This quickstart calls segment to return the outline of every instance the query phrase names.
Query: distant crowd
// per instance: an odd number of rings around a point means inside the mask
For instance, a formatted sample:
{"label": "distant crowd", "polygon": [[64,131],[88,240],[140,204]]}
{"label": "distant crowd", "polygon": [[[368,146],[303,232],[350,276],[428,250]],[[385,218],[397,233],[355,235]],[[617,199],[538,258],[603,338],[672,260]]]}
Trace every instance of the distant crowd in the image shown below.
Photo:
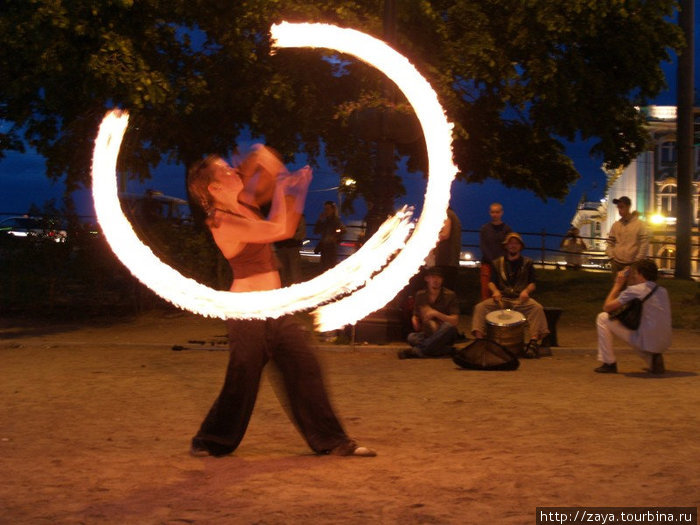
{"label": "distant crowd", "polygon": [[[599,373],[616,373],[617,365],[613,345],[613,335],[632,345],[642,357],[651,373],[660,374],[665,371],[663,353],[671,344],[671,320],[670,303],[667,291],[656,284],[658,269],[653,261],[647,258],[648,232],[637,212],[632,212],[630,199],[624,196],[614,200],[620,216],[611,229],[606,250],[614,278],[614,283],[596,320],[598,336],[598,358],[602,364],[594,370]],[[489,208],[490,220],[480,228],[481,263],[480,268],[481,300],[474,306],[470,333],[476,341],[487,339],[503,344],[520,357],[532,358],[552,354],[542,346],[550,331],[543,306],[532,297],[536,290],[536,280],[533,260],[521,254],[526,245],[521,236],[503,221],[503,205],[494,202]],[[460,223],[454,212],[448,208],[447,216],[436,247],[428,258],[423,271],[426,286],[415,295],[415,304],[411,320],[414,331],[408,335],[409,348],[399,351],[399,359],[455,355],[455,343],[465,338],[458,331],[459,312],[456,295],[456,270],[459,264],[458,253],[455,258],[454,246],[459,243]],[[567,265],[575,269],[581,266],[581,253],[587,249],[576,228],[571,228],[562,242],[562,248],[568,252]],[[636,315],[637,319],[629,324],[626,318]]]}
{"label": "distant crowd", "polygon": [[[533,260],[523,255],[525,241],[503,220],[504,210],[500,203],[494,202],[488,208],[490,219],[479,229],[480,265],[480,300],[473,308],[470,335],[459,332],[458,270],[460,262],[462,226],[456,213],[449,207],[435,247],[424,261],[417,286],[409,287],[410,331],[407,337],[408,347],[398,352],[399,359],[454,356],[458,345],[469,340],[487,340],[501,344],[518,357],[530,358],[552,354],[546,346],[550,329],[545,307],[532,297],[536,291],[536,278]],[[631,200],[625,196],[613,200],[620,217],[613,225],[608,236],[606,252],[615,282],[596,321],[601,365],[595,371],[601,373],[616,372],[617,366],[612,344],[614,335],[636,347],[652,373],[664,373],[663,353],[670,345],[670,305],[666,290],[656,285],[658,268],[646,255],[648,251],[648,232],[645,224],[631,208]],[[317,248],[322,272],[338,263],[337,247],[345,231],[334,202],[327,200],[313,230],[321,236]],[[294,238],[276,244],[284,284],[300,281],[299,263],[290,260],[289,247],[296,259],[305,228],[303,218]],[[573,225],[561,241],[561,249],[565,252],[567,269],[580,270],[587,245]],[[623,323],[618,312],[644,300],[640,326],[631,328]]]}

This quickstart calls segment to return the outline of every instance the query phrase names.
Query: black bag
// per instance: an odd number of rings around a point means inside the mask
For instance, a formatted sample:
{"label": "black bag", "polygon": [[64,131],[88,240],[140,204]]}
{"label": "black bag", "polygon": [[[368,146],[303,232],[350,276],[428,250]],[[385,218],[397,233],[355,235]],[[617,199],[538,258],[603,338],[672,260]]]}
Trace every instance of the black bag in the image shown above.
{"label": "black bag", "polygon": [[506,348],[492,340],[484,339],[477,339],[465,347],[457,350],[453,356],[453,361],[462,368],[474,370],[503,370],[508,371],[518,369],[520,363],[516,355]]}
{"label": "black bag", "polygon": [[653,290],[643,299],[635,298],[626,303],[619,309],[609,313],[609,318],[620,321],[624,326],[632,330],[636,330],[639,328],[642,318],[643,304],[656,290],[658,286],[655,286]]}

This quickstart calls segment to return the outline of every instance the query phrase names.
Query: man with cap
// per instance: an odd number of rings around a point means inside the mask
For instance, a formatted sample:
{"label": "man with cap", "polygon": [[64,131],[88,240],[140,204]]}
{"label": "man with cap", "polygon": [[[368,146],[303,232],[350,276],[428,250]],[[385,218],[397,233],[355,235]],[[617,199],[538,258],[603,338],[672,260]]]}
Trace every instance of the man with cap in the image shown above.
{"label": "man with cap", "polygon": [[407,341],[412,347],[398,352],[399,359],[430,357],[438,357],[452,354],[453,349],[452,345],[458,338],[459,305],[456,294],[443,286],[443,270],[439,267],[429,267],[425,271],[426,288],[416,294],[413,314],[411,320],[414,331],[408,335]]}
{"label": "man with cap", "polygon": [[546,318],[542,305],[529,296],[536,289],[533,261],[529,258],[521,255],[525,245],[519,233],[511,232],[506,235],[503,243],[506,250],[506,255],[493,261],[493,270],[489,286],[491,297],[478,303],[474,308],[472,323],[472,334],[477,338],[484,338],[486,333],[486,316],[493,311],[508,308],[521,312],[525,317],[529,325],[530,340],[525,349],[525,356],[533,356],[537,355],[541,341],[549,332]]}
{"label": "man with cap", "polygon": [[646,258],[648,253],[648,233],[645,223],[640,219],[637,211],[631,212],[631,200],[626,195],[612,200],[617,207],[620,217],[612,226],[608,235],[606,253],[610,260],[611,268],[614,276],[620,271],[626,268],[634,262]]}

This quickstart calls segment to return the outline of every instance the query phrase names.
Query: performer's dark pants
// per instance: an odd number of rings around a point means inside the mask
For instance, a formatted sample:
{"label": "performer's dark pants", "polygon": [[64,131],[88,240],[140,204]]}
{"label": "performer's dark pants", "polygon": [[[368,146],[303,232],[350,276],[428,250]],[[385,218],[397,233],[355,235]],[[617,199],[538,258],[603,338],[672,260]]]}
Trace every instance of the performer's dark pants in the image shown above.
{"label": "performer's dark pants", "polygon": [[290,315],[278,319],[258,320],[227,320],[230,349],[230,356],[225,381],[219,396],[211,408],[193,441],[196,446],[207,449],[215,455],[222,455],[234,451],[244,436],[257,396],[262,370],[268,360],[272,359],[279,369],[289,401],[293,419],[311,449],[318,453],[326,453],[339,446],[350,443],[328,400],[319,363],[299,323]]}

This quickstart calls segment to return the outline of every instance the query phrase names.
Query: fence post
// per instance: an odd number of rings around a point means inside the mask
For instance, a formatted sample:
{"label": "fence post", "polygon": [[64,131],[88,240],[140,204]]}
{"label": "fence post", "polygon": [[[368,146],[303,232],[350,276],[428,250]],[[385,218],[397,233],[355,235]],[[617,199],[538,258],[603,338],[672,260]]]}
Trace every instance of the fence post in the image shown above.
{"label": "fence post", "polygon": [[543,228],[541,232],[541,265],[543,269],[545,267],[545,263],[546,241],[546,230]]}

